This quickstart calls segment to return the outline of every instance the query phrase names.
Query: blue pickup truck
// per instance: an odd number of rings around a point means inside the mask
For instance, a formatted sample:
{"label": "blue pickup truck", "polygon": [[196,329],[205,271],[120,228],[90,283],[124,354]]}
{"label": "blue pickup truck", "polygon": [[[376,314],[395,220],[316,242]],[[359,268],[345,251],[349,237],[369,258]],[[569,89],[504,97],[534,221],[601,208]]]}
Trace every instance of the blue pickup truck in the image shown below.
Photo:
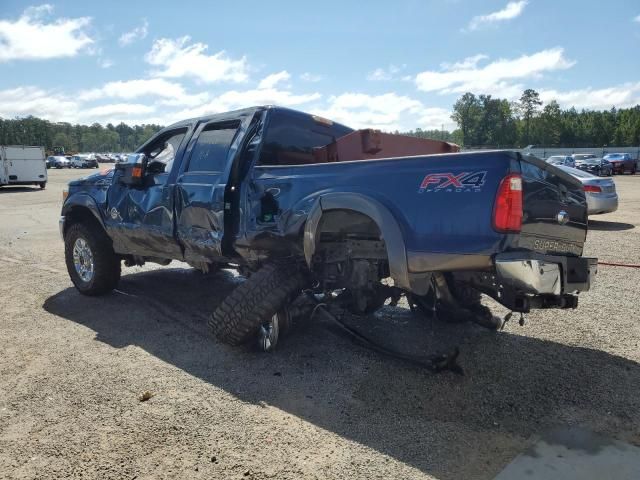
{"label": "blue pickup truck", "polygon": [[289,308],[303,292],[339,299],[356,313],[370,313],[401,293],[423,312],[439,309],[465,313],[495,326],[487,309],[480,304],[480,294],[485,293],[516,313],[541,308],[576,308],[578,292],[589,290],[598,260],[581,256],[587,232],[587,207],[582,185],[568,174],[536,158],[509,151],[490,151],[351,160],[347,158],[319,161],[317,151],[355,131],[317,116],[269,105],[183,121],[163,129],[113,170],[100,172],[69,183],[60,221],[68,272],[77,289],[85,295],[98,295],[113,291],[119,280],[122,266],[181,261],[206,272],[220,268],[237,268],[246,278],[211,315],[210,326],[219,339],[235,346],[258,336],[268,336],[267,346],[275,344],[278,332],[288,320]]}

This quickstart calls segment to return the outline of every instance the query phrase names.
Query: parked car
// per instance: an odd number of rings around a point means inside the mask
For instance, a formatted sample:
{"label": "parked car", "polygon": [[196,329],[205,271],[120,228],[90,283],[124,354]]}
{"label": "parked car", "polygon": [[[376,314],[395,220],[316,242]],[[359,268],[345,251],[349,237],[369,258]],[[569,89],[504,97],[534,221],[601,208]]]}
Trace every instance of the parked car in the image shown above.
{"label": "parked car", "polygon": [[70,161],[67,157],[60,155],[56,156],[49,156],[47,159],[47,168],[54,168],[59,169],[66,168],[70,168]]}
{"label": "parked car", "polygon": [[623,174],[627,172],[634,174],[636,173],[637,169],[636,161],[632,158],[630,154],[626,153],[612,153],[604,156],[604,159],[611,163],[614,174]]}
{"label": "parked car", "polygon": [[[377,311],[389,299],[404,294],[415,305],[463,313],[467,319],[498,329],[502,322],[480,303],[480,292],[491,296],[512,311],[523,312],[541,308],[577,308],[577,292],[589,290],[598,260],[582,257],[587,231],[587,204],[582,184],[569,174],[533,156],[507,151],[458,152],[457,145],[371,130],[355,130],[322,117],[268,105],[186,120],[161,130],[138,149],[129,162],[119,163],[113,169],[70,182],[59,225],[65,242],[65,260],[71,280],[82,295],[103,295],[117,287],[123,260],[126,266],[182,261],[206,272],[221,265],[251,274],[230,293],[210,317],[209,325],[221,341],[236,345],[253,340],[268,351],[292,314],[319,299],[361,314]],[[393,288],[382,282],[392,277]]]}
{"label": "parked car", "polygon": [[618,207],[618,197],[615,184],[613,179],[604,179],[585,171],[567,167],[559,167],[579,180],[583,185],[587,202],[589,215],[608,213],[615,211]]}
{"label": "parked car", "polygon": [[555,165],[562,165],[570,167],[575,167],[575,160],[569,155],[555,155],[547,158],[545,162]]}
{"label": "parked car", "polygon": [[593,158],[597,158],[597,155],[596,155],[592,153],[584,153],[582,154],[573,154],[572,157],[575,161],[582,160],[590,159]]}
{"label": "parked car", "polygon": [[575,168],[591,173],[598,176],[611,176],[613,173],[613,168],[611,164],[606,160],[602,158],[591,158],[583,160],[576,160],[575,164]]}
{"label": "parked car", "polygon": [[98,168],[99,166],[98,162],[95,156],[87,155],[74,155],[71,159],[70,166],[73,168]]}

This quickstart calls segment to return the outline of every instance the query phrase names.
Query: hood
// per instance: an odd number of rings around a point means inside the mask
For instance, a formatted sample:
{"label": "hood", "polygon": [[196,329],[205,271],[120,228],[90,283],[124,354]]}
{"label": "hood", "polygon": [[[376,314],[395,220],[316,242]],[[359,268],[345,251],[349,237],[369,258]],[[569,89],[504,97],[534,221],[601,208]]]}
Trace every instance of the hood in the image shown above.
{"label": "hood", "polygon": [[87,176],[68,182],[70,187],[76,186],[93,185],[110,185],[113,177],[114,172],[114,168],[108,168]]}

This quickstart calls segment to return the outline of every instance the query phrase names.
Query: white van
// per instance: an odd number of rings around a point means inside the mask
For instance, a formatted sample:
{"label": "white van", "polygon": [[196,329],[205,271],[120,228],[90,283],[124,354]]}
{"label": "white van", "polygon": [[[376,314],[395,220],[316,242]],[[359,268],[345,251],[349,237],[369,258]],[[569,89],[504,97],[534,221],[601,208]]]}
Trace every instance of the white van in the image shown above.
{"label": "white van", "polygon": [[44,151],[44,147],[28,146],[0,146],[0,186],[7,185],[37,185],[44,189],[48,180]]}

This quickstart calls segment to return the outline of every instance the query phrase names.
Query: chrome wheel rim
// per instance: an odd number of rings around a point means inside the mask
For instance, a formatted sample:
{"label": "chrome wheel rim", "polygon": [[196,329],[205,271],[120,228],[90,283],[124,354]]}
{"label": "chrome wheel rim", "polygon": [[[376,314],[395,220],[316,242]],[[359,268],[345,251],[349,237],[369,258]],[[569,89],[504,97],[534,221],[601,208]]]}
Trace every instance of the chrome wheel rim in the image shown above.
{"label": "chrome wheel rim", "polygon": [[82,238],[78,238],[74,243],[73,254],[74,267],[78,275],[83,282],[89,282],[92,280],[94,273],[94,261],[92,252],[86,240]]}
{"label": "chrome wheel rim", "polygon": [[260,327],[258,339],[258,345],[261,350],[265,352],[273,351],[278,341],[280,327],[278,313],[275,313],[269,321],[263,323]]}

